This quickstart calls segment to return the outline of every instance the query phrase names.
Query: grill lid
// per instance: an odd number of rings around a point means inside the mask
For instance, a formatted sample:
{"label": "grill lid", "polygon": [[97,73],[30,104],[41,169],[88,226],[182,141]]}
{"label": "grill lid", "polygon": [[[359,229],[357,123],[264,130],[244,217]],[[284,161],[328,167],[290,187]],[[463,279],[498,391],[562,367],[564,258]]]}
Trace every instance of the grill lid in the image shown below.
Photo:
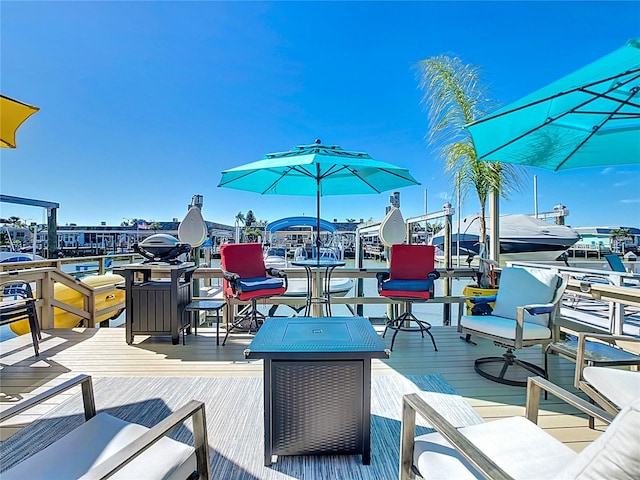
{"label": "grill lid", "polygon": [[191,249],[191,245],[186,243],[180,243],[178,239],[168,234],[155,234],[146,238],[140,242],[132,245],[133,250],[147,259],[144,263],[152,262],[165,262],[173,264],[181,263],[176,257],[184,253],[188,253]]}

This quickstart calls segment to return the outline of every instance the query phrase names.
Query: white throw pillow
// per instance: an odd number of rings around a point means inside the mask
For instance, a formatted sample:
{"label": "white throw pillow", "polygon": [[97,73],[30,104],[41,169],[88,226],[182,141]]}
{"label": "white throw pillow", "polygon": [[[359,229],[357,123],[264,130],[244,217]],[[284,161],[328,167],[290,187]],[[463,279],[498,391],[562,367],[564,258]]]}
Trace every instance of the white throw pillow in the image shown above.
{"label": "white throw pillow", "polygon": [[[515,320],[517,315],[517,307],[534,304],[545,304],[550,302],[553,298],[558,281],[558,276],[553,272],[542,270],[534,270],[530,271],[522,268],[509,267],[502,270],[499,287],[492,315]],[[535,323],[539,325],[548,326],[549,322],[549,314],[543,314],[535,316],[525,312],[525,322]]]}
{"label": "white throw pillow", "polygon": [[558,474],[557,479],[578,479],[582,480],[597,479],[636,480],[640,478],[640,455],[638,454],[640,446],[640,398],[636,398],[631,404],[620,412],[604,433],[586,448]]}

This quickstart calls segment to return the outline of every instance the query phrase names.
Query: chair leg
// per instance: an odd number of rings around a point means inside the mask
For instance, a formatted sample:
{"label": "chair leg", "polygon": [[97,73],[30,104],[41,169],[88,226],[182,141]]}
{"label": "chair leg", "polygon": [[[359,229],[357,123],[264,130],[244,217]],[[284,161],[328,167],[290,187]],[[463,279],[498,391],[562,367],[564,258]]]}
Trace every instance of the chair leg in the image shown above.
{"label": "chair leg", "polygon": [[[506,353],[501,357],[488,357],[477,359],[474,365],[475,371],[480,375],[492,381],[508,385],[526,387],[528,381],[515,380],[507,378],[508,367],[516,365],[534,374],[546,378],[546,371],[534,364],[520,360],[514,356],[513,349],[508,348]],[[502,363],[499,375],[490,373],[482,368],[483,364]]]}
{"label": "chair leg", "polygon": [[30,326],[31,333],[33,346],[36,358],[39,356],[39,342],[41,339],[41,334],[40,327],[35,306],[33,303],[29,309],[28,322]]}
{"label": "chair leg", "polygon": [[[423,339],[425,331],[428,334],[432,342],[435,351],[438,351],[435,339],[430,331],[431,325],[430,323],[419,319],[412,314],[411,309],[411,303],[406,303],[406,311],[396,318],[392,320],[387,321],[382,337],[384,337],[388,329],[395,330],[391,341],[390,350],[393,351],[394,342],[397,335],[400,331],[413,332],[420,332]],[[411,326],[411,322],[413,322],[418,326]]]}
{"label": "chair leg", "polygon": [[266,316],[257,310],[257,298],[252,298],[250,304],[245,307],[239,314],[238,318],[230,323],[227,327],[227,331],[223,340],[222,345],[224,346],[231,331],[239,327],[243,322],[248,321],[248,333],[252,333],[252,325],[255,326],[255,332],[259,330],[261,323],[264,323]]}

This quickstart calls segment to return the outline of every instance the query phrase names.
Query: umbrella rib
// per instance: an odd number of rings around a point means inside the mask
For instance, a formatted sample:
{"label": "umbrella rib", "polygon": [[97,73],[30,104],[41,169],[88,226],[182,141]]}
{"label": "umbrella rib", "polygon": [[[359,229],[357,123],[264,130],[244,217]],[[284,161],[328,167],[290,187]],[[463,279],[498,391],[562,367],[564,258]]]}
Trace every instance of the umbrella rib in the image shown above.
{"label": "umbrella rib", "polygon": [[[576,111],[580,108],[605,96],[610,92],[640,77],[640,74],[611,88],[607,92],[603,92],[593,96],[589,99],[571,109],[566,111],[555,117],[548,117],[546,121],[516,137],[511,140],[479,157],[480,160],[484,159],[502,149],[559,119],[570,114],[583,113]],[[584,91],[584,85],[571,90],[527,105],[510,111],[512,112],[546,101],[557,98],[568,93],[579,91]],[[628,104],[630,99],[633,98],[638,91],[638,87],[633,87],[630,94],[624,102],[620,102],[617,108],[605,119],[603,123],[609,120],[619,109]],[[492,118],[496,118],[509,112],[504,112],[503,114],[497,115]],[[587,87],[602,82],[602,81],[587,85]],[[619,75],[611,78],[617,78],[621,75]],[[593,128],[600,128],[601,125]]]}
{"label": "umbrella rib", "polygon": [[532,106],[570,94],[579,91],[585,91],[587,94],[586,90],[592,86],[611,81],[626,75],[635,74],[635,76],[623,82],[616,85],[601,94],[598,94],[596,98],[600,98],[612,91],[640,77],[637,72],[640,72],[640,68],[636,68],[595,82],[552,95],[536,101],[493,115],[488,116],[471,123],[469,126],[477,125],[493,119],[501,117],[508,114],[528,108]]}
{"label": "umbrella rib", "polygon": [[[633,119],[640,118],[640,113],[624,112],[616,112],[615,114],[616,118],[612,118],[609,120],[628,120]],[[609,112],[603,111],[582,111],[578,112],[572,112],[576,114],[601,115],[609,115]]]}
{"label": "umbrella rib", "polygon": [[315,176],[311,174],[306,170],[297,166],[292,166],[287,170],[283,171],[278,178],[278,179],[273,182],[265,189],[260,194],[265,194],[271,189],[275,187],[283,178],[289,174],[289,172],[294,171],[301,173],[311,178],[315,178]]}
{"label": "umbrella rib", "polygon": [[[366,180],[360,175],[356,172],[358,171],[348,166],[345,166],[345,168],[367,185],[374,191],[377,193],[382,193],[382,191],[374,187],[371,183]],[[378,169],[390,175],[409,181],[406,177],[397,173],[383,168]]]}
{"label": "umbrella rib", "polygon": [[256,172],[252,171],[248,171],[248,172],[237,177],[230,179],[225,182],[221,180],[221,181],[218,186],[223,187],[230,183],[234,182],[238,180],[246,177]]}
{"label": "umbrella rib", "polygon": [[[587,136],[584,140],[577,145],[569,155],[561,162],[558,165],[553,171],[558,171],[579,149],[595,135],[600,128],[616,114],[619,109],[626,105],[626,102],[622,103],[622,101],[614,111],[609,114],[607,118],[602,121],[599,125],[593,127],[592,131]],[[634,87],[631,92],[627,99],[629,100],[635,96],[638,93],[639,89],[638,87]]]}

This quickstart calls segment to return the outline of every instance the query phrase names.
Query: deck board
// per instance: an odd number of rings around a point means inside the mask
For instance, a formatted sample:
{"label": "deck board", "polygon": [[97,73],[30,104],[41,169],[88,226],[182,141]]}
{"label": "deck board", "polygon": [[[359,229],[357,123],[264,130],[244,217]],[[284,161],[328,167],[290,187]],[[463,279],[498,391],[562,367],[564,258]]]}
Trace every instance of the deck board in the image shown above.
{"label": "deck board", "polygon": [[[124,328],[78,329],[44,331],[40,358],[34,358],[30,338],[26,335],[0,343],[0,408],[6,408],[18,401],[44,391],[49,387],[81,373],[99,377],[158,376],[194,376],[199,377],[262,376],[262,360],[244,360],[243,352],[253,338],[246,334],[232,334],[226,346],[216,346],[215,329],[200,328],[197,335],[187,335],[186,345],[172,345],[170,338],[136,336],[134,345],[126,345]],[[525,388],[501,385],[480,377],[473,369],[473,361],[479,357],[503,354],[503,350],[484,340],[477,340],[477,347],[463,342],[453,327],[432,327],[439,351],[435,352],[429,338],[422,339],[418,334],[401,332],[398,336],[390,359],[372,361],[372,375],[406,375],[439,373],[488,421],[514,415],[524,415]],[[586,420],[562,402],[551,398],[541,403],[540,423],[543,428],[578,452],[600,434],[602,426],[598,425],[596,431],[588,430]],[[550,357],[550,379],[573,392],[574,363],[556,355]],[[66,397],[62,396],[10,421],[10,426],[0,429],[2,439],[47,412]],[[543,354],[538,346],[516,352],[519,357],[543,366]],[[384,340],[389,345],[390,337]]]}

